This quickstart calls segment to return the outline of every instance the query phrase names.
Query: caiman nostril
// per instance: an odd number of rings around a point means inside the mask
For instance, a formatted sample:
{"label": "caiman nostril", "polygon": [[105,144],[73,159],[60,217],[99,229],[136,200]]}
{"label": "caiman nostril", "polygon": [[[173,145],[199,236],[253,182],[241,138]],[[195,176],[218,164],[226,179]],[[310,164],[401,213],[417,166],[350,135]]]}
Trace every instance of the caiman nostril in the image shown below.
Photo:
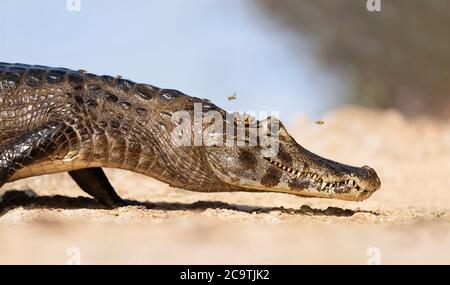
{"label": "caiman nostril", "polygon": [[363,166],[362,169],[364,169],[364,176],[368,178],[369,179],[377,176],[377,175],[374,169],[368,166]]}
{"label": "caiman nostril", "polygon": [[362,169],[364,169],[365,173],[364,174],[365,179],[367,179],[372,187],[371,191],[375,191],[379,189],[381,185],[381,182],[375,170],[372,168],[368,166],[363,166]]}

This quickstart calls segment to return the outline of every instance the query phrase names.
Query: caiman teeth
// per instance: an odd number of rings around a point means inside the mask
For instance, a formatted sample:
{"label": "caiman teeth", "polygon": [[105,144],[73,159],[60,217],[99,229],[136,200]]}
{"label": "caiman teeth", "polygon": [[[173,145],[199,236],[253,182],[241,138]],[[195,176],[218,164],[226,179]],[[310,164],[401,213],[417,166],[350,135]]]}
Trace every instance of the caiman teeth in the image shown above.
{"label": "caiman teeth", "polygon": [[[294,175],[294,177],[299,178],[304,177],[310,179],[312,183],[318,183],[315,185],[319,185],[320,189],[323,190],[326,188],[329,189],[333,189],[344,185],[350,187],[355,188],[359,191],[361,188],[354,179],[349,179],[344,181],[334,182],[327,182],[321,177],[317,174],[313,173],[301,172],[301,171],[290,168],[271,158],[264,158],[272,164]],[[354,173],[350,175],[354,178]]]}

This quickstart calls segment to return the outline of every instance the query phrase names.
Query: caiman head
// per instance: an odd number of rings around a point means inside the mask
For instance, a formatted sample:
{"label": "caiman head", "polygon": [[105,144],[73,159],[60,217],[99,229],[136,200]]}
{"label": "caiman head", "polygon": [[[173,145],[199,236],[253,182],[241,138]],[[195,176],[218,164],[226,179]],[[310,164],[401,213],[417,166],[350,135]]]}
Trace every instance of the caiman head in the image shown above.
{"label": "caiman head", "polygon": [[[221,181],[250,191],[279,192],[292,194],[304,197],[313,197],[360,201],[366,199],[379,189],[381,183],[375,171],[368,166],[356,167],[343,164],[321,157],[309,151],[296,142],[283,125],[277,120],[269,117],[265,120],[258,122],[257,128],[261,131],[270,133],[268,142],[263,145],[259,138],[255,146],[215,146],[205,147],[207,160],[212,171]],[[278,128],[269,130],[274,123],[278,123]]]}
{"label": "caiman head", "polygon": [[[359,201],[369,198],[380,186],[380,180],[374,170],[368,166],[354,167],[323,158],[307,150],[295,141],[278,119],[270,117],[264,120],[259,120],[233,116],[213,104],[197,98],[177,95],[177,99],[153,108],[164,110],[156,120],[154,133],[158,133],[157,139],[160,159],[146,174],[168,183],[172,186],[195,191],[238,191],[279,192],[292,194],[304,197],[314,197]],[[196,143],[196,137],[206,139],[208,143],[200,139],[200,143]],[[227,131],[231,127],[232,131]]]}

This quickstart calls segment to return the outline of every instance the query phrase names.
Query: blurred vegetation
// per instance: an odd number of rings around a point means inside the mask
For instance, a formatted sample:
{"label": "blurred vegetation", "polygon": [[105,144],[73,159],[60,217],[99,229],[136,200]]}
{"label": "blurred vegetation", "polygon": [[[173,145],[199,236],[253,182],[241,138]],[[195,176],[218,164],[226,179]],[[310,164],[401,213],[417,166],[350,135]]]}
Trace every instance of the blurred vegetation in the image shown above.
{"label": "blurred vegetation", "polygon": [[450,2],[446,0],[381,0],[381,12],[369,12],[366,8],[366,0],[255,0],[256,5],[262,8],[269,15],[287,27],[296,35],[310,39],[320,59],[330,67],[339,71],[345,70],[355,81],[355,94],[349,97],[352,102],[374,107],[393,108],[399,109],[410,115],[424,113],[448,117],[450,110]]}

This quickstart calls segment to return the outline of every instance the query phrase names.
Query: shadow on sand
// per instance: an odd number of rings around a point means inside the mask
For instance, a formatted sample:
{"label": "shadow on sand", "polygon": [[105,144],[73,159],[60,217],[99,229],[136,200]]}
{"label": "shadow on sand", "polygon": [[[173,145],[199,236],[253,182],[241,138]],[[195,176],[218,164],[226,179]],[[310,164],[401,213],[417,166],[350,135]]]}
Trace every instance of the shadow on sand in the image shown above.
{"label": "shadow on sand", "polygon": [[[369,213],[374,215],[378,215],[378,213],[371,211],[342,209],[338,207],[329,207],[325,209],[317,209],[304,205],[297,209],[278,207],[258,207],[236,204],[232,204],[216,201],[200,201],[192,203],[147,202],[140,202],[132,200],[126,200],[130,205],[143,207],[147,209],[163,210],[172,211],[176,210],[201,211],[208,209],[225,209],[238,211],[248,213],[268,213],[272,211],[279,211],[290,214],[297,215],[323,216],[349,217],[357,213]],[[4,193],[0,198],[0,216],[15,208],[22,207],[28,209],[37,209],[41,208],[56,209],[108,209],[100,204],[95,199],[84,197],[69,197],[57,195],[53,196],[39,196],[31,190],[11,190]]]}

